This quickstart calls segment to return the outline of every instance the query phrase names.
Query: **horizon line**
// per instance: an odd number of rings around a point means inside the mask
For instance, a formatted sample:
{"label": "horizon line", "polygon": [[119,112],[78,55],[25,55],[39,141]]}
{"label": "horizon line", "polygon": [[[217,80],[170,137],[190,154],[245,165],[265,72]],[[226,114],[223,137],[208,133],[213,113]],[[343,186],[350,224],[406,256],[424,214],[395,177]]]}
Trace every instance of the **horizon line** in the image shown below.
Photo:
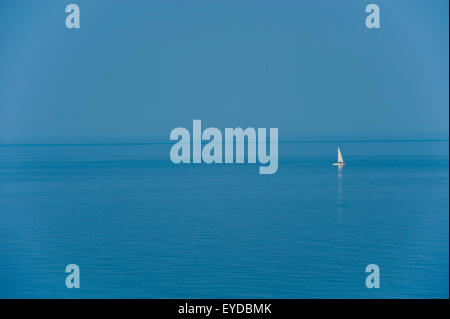
{"label": "horizon line", "polygon": [[[305,140],[282,140],[277,142],[280,144],[286,144],[290,143],[294,144],[309,143],[313,144],[316,143],[375,143],[388,143],[411,142],[449,142],[449,139],[436,138],[434,139],[397,139],[382,139],[378,138],[376,139],[329,139],[317,140],[313,139]],[[121,145],[156,145],[173,144],[177,141],[153,141],[149,142],[101,142],[81,143],[82,142],[65,143],[0,143],[0,146],[4,147],[5,146],[82,146]],[[210,141],[205,141],[206,144]]]}

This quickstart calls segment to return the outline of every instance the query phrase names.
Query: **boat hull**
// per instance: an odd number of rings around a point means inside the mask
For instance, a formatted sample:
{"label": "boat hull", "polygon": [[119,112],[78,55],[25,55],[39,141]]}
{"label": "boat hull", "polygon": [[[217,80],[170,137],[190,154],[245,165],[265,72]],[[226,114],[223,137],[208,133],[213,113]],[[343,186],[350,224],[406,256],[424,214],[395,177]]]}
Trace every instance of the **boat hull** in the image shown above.
{"label": "boat hull", "polygon": [[333,166],[337,166],[341,167],[347,164],[343,162],[341,163],[333,163]]}

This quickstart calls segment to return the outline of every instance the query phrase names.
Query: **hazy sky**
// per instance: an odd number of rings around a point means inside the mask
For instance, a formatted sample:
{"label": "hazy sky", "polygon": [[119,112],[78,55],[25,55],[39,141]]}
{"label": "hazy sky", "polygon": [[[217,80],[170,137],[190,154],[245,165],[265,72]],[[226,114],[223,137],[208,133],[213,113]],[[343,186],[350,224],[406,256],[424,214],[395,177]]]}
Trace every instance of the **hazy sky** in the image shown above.
{"label": "hazy sky", "polygon": [[[168,141],[170,130],[178,126],[191,128],[193,119],[201,119],[205,126],[226,127],[279,127],[280,138],[329,137],[448,138],[449,122],[448,1],[299,1],[224,1],[170,1],[117,1],[96,0],[50,1],[6,0],[0,2],[0,143],[33,142],[152,141],[159,140]],[[70,30],[65,27],[65,6],[73,1],[81,8],[81,29]],[[381,29],[366,29],[365,24],[365,5],[376,2],[381,8]]]}

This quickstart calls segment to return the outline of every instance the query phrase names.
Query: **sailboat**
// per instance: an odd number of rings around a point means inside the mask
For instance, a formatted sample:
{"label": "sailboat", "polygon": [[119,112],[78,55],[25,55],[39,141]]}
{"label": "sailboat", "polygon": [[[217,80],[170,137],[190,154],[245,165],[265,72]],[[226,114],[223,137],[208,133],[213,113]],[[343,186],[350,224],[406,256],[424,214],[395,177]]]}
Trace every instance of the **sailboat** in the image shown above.
{"label": "sailboat", "polygon": [[345,165],[346,164],[343,160],[343,158],[340,150],[338,146],[338,151],[337,149],[338,155],[338,161],[335,163],[333,163],[334,166],[338,166],[341,167]]}

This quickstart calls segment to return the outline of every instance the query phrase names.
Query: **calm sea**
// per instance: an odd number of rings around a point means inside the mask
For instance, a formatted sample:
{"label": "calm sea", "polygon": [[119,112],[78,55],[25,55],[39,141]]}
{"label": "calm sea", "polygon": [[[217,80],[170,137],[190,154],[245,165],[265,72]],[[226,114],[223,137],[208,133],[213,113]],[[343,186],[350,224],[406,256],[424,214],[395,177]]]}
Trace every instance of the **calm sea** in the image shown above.
{"label": "calm sea", "polygon": [[[417,142],[280,143],[279,171],[274,175],[259,175],[256,164],[216,165],[173,165],[169,159],[170,144],[124,145],[76,145],[0,146],[0,298],[7,298],[276,298],[449,298],[449,142]],[[72,263],[80,265],[81,289],[67,289],[65,267]],[[365,267],[373,262],[380,267],[381,285],[380,289],[367,289]],[[331,165],[335,158],[338,145],[348,165],[341,170]]]}

